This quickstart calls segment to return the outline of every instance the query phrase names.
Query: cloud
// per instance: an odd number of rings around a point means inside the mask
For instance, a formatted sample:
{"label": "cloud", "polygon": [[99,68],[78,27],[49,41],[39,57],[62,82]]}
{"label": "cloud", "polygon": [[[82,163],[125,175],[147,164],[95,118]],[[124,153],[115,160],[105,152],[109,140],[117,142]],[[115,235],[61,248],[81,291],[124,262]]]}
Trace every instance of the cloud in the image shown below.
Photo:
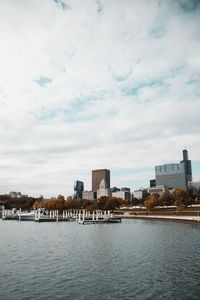
{"label": "cloud", "polygon": [[113,184],[126,185],[135,188],[147,185],[154,172],[154,165],[162,163],[181,160],[181,150],[186,147],[189,151],[190,158],[195,162],[199,162],[199,126],[200,92],[199,88],[200,74],[199,1],[136,1],[126,0],[122,1],[92,0],[81,1],[39,0],[18,1],[8,0],[0,3],[0,36],[1,40],[0,57],[0,134],[1,138],[0,155],[1,184],[0,194],[15,189],[27,194],[51,196],[61,193],[65,195],[72,193],[74,179],[84,180],[87,191],[91,188],[91,170],[97,168],[108,168],[113,170]]}

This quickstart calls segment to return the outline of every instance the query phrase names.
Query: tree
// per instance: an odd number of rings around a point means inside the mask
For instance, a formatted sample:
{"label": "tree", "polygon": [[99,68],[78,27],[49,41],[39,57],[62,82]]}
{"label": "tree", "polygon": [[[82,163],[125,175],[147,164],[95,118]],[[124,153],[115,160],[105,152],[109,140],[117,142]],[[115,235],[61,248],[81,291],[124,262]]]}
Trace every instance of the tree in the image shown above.
{"label": "tree", "polygon": [[142,198],[140,199],[140,203],[143,204],[144,204],[145,200],[150,196],[149,192],[148,194],[147,191],[143,191]]}
{"label": "tree", "polygon": [[104,196],[102,197],[100,197],[97,202],[98,209],[103,210],[104,210],[105,205],[108,198],[109,197]]}
{"label": "tree", "polygon": [[195,189],[189,188],[188,191],[189,196],[192,198],[194,204],[195,202],[195,201],[197,197],[198,192],[196,191],[193,190]]}
{"label": "tree", "polygon": [[113,197],[109,197],[106,201],[105,206],[104,204],[104,209],[107,210],[114,210],[115,208],[119,208],[120,206],[120,199],[118,198]]}
{"label": "tree", "polygon": [[58,200],[60,200],[63,204],[65,201],[65,199],[63,195],[59,195],[57,199]]}
{"label": "tree", "polygon": [[166,205],[166,206],[174,204],[173,203],[172,197],[168,191],[165,191],[160,197],[159,201],[159,205],[162,206]]}
{"label": "tree", "polygon": [[88,206],[87,207],[86,209],[88,209],[86,210],[92,212],[98,209],[97,203],[94,203],[92,204]]}
{"label": "tree", "polygon": [[175,189],[172,193],[172,196],[174,205],[175,205],[179,207],[186,207],[191,204],[192,204],[193,201],[188,192],[180,188]]}
{"label": "tree", "polygon": [[138,200],[135,196],[132,200],[132,205],[135,206],[139,204],[140,203],[139,198]]}
{"label": "tree", "polygon": [[155,194],[151,194],[153,195],[149,195],[144,202],[144,206],[149,210],[150,210],[156,206],[159,205],[159,197]]}
{"label": "tree", "polygon": [[197,200],[199,204],[200,202],[200,187],[197,192]]}

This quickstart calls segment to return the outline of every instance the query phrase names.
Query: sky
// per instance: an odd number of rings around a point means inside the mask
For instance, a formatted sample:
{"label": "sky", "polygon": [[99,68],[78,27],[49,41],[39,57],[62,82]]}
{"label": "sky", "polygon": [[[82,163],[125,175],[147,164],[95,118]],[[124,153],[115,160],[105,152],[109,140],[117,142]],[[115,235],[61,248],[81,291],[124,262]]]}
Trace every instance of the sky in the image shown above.
{"label": "sky", "polygon": [[149,180],[155,177],[154,170],[155,165],[173,162],[179,162],[182,158],[182,150],[186,148],[192,161],[193,173],[193,180],[200,180],[200,18],[200,0],[43,0],[0,0],[0,182],[0,194],[16,191],[33,196],[51,197],[60,194],[67,196],[72,194],[74,180],[84,180],[85,190],[91,190],[91,169],[107,168],[111,170],[111,185],[121,187],[126,186],[135,189],[149,186]]}

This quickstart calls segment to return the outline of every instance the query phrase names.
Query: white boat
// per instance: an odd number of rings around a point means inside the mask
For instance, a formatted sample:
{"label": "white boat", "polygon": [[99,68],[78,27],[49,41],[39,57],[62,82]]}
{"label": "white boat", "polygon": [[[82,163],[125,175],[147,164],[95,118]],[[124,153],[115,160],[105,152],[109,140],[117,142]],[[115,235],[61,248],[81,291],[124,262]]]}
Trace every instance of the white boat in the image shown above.
{"label": "white boat", "polygon": [[45,218],[45,219],[49,217],[45,214],[46,213],[40,210],[39,211],[35,210],[34,210],[30,212],[24,212],[22,213],[18,212],[19,220],[24,221],[35,221],[37,217],[38,218],[39,217],[41,219]]}
{"label": "white boat", "polygon": [[35,209],[34,211],[28,212],[24,212],[22,213],[18,212],[19,220],[24,221],[34,221],[35,219],[35,215],[36,217],[37,212]]}

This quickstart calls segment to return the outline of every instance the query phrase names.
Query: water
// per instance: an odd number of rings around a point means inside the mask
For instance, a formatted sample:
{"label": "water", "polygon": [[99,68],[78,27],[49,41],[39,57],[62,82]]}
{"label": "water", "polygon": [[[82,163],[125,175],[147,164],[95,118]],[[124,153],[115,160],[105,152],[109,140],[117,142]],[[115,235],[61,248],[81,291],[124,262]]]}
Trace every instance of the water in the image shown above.
{"label": "water", "polygon": [[8,221],[0,221],[0,299],[44,299],[140,299],[200,299],[200,228],[196,225],[156,221],[136,220],[123,220],[121,224],[78,225],[77,223],[43,223]]}

